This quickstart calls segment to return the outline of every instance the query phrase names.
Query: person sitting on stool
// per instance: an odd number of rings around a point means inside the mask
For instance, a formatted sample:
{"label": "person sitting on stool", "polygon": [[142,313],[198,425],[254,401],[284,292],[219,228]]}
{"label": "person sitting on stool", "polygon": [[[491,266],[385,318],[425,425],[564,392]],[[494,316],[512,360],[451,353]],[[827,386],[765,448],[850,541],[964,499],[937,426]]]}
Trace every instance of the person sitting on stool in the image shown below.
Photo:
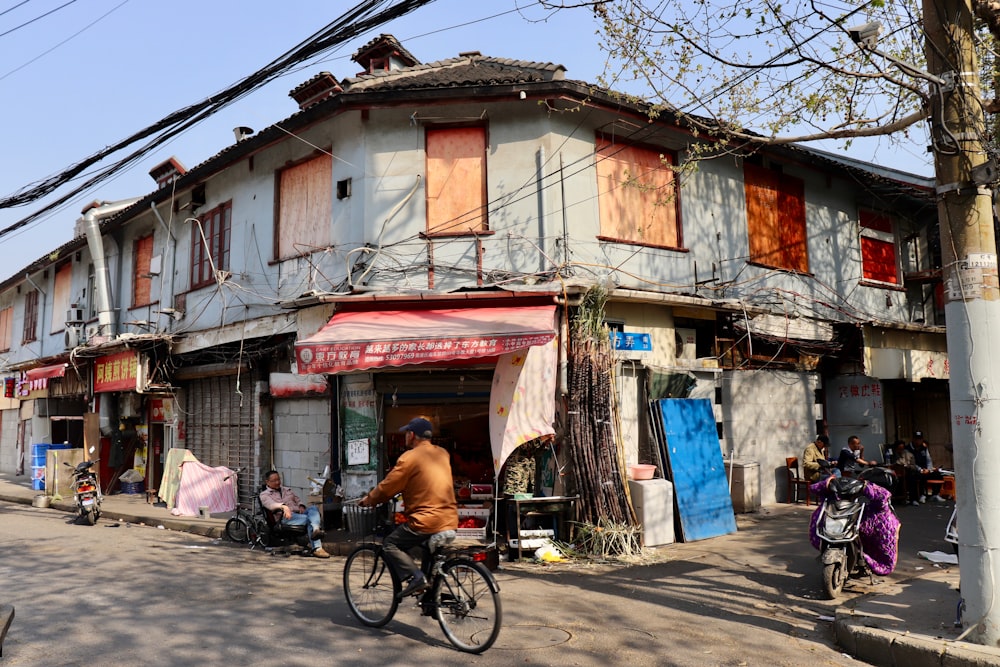
{"label": "person sitting on stool", "polygon": [[864,445],[862,445],[859,437],[855,435],[848,436],[847,446],[842,449],[838,458],[837,468],[841,471],[842,474],[852,475],[858,470],[859,466],[864,466],[875,465],[875,461],[869,461],[863,458]]}
{"label": "person sitting on stool", "polygon": [[893,446],[894,456],[893,463],[903,469],[903,480],[907,494],[907,502],[914,506],[919,505],[918,497],[922,497],[920,492],[921,482],[920,472],[913,455],[907,448],[903,440],[897,440]]}
{"label": "person sitting on stool", "polygon": [[280,474],[274,470],[269,470],[265,475],[266,488],[259,495],[260,501],[265,511],[273,512],[282,511],[282,520],[285,525],[306,525],[308,535],[312,548],[312,556],[319,558],[329,558],[330,554],[323,549],[321,539],[324,534],[319,511],[315,506],[305,506],[291,488],[282,486]]}
{"label": "person sitting on stool", "polygon": [[927,481],[944,480],[939,468],[934,467],[927,443],[924,439],[922,432],[918,430],[914,432],[913,441],[906,447],[912,452],[922,480],[922,492],[919,499],[919,503],[925,503],[927,499],[937,502],[946,502],[938,493],[931,494],[929,490],[931,485],[927,485]]}

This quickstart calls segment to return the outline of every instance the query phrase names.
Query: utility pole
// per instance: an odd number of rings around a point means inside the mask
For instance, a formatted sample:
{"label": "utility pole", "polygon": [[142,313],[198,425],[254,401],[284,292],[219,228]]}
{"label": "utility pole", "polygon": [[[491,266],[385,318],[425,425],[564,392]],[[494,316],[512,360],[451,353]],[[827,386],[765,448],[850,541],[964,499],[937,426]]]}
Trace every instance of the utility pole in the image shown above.
{"label": "utility pole", "polygon": [[975,49],[973,13],[970,0],[922,0],[928,70],[948,83],[944,86],[932,86],[930,109],[944,280],[953,441],[957,492],[961,593],[965,600],[963,637],[980,644],[1000,647],[1000,419],[1000,349],[990,337],[1000,331],[1000,296],[994,228],[990,169],[982,167],[989,160],[984,148],[985,122],[979,83],[980,71]]}

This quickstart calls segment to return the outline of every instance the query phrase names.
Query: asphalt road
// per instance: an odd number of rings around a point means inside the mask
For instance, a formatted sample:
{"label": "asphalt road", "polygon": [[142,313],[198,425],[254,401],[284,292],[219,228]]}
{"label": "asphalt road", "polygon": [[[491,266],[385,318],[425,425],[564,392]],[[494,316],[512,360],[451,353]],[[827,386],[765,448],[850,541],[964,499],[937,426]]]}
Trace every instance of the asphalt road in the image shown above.
{"label": "asphalt road", "polygon": [[[65,512],[0,502],[0,603],[15,604],[16,618],[3,648],[3,665],[329,665],[609,665],[857,665],[834,645],[828,620],[838,603],[822,600],[815,554],[804,537],[809,514],[805,507],[788,508],[778,520],[741,519],[759,524],[739,533],[657,551],[658,561],[629,567],[598,564],[541,566],[506,562],[498,573],[504,607],[504,626],[497,644],[482,656],[470,656],[451,649],[437,624],[406,604],[385,629],[367,629],[355,621],[344,603],[340,581],[343,558],[276,557],[197,535],[102,520],[94,527],[78,524]],[[850,594],[863,596],[870,587],[858,582]],[[928,514],[939,508],[912,508]]]}

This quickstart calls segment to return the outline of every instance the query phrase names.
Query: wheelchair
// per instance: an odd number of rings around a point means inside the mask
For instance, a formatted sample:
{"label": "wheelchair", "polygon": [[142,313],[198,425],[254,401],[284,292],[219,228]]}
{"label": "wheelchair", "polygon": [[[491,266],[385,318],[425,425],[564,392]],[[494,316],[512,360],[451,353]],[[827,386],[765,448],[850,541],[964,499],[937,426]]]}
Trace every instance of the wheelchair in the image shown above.
{"label": "wheelchair", "polygon": [[280,510],[272,511],[266,510],[261,504],[258,496],[254,500],[256,511],[262,519],[262,526],[257,535],[257,542],[268,552],[289,555],[294,551],[304,550],[306,554],[311,554],[313,550],[308,535],[308,527],[304,525],[286,525],[282,520],[282,514]]}
{"label": "wheelchair", "polygon": [[228,521],[225,530],[227,537],[235,542],[249,544],[251,549],[259,547],[268,553],[287,555],[297,551],[306,554],[313,552],[306,525],[288,525],[283,523],[281,511],[268,511],[262,505],[258,495],[253,498],[252,512],[240,507],[235,515]]}

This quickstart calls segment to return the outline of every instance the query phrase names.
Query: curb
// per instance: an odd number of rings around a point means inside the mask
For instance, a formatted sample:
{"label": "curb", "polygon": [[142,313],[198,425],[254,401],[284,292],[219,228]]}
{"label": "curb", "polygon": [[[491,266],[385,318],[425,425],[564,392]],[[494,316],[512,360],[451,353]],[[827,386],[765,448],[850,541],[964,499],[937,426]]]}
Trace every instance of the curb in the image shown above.
{"label": "curb", "polygon": [[835,641],[849,654],[860,660],[879,667],[896,667],[902,665],[909,667],[995,667],[1000,664],[1000,648],[995,648],[887,630],[877,627],[878,620],[873,617],[861,616],[838,610],[834,624]]}
{"label": "curb", "polygon": [[[224,522],[201,523],[182,517],[167,516],[150,523],[148,515],[126,512],[119,509],[109,508],[105,505],[102,509],[101,518],[110,521],[119,521],[155,527],[160,526],[167,530],[190,533],[216,539],[226,539]],[[357,544],[351,541],[324,541],[322,546],[332,555],[347,556]],[[0,492],[0,500],[13,503],[32,505],[32,496],[10,494]],[[73,514],[77,511],[74,501],[50,501],[49,508]]]}

